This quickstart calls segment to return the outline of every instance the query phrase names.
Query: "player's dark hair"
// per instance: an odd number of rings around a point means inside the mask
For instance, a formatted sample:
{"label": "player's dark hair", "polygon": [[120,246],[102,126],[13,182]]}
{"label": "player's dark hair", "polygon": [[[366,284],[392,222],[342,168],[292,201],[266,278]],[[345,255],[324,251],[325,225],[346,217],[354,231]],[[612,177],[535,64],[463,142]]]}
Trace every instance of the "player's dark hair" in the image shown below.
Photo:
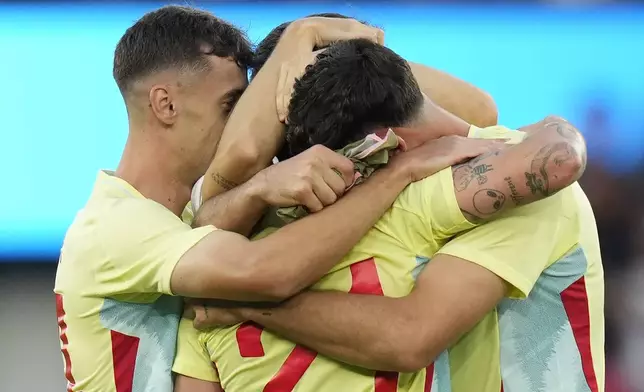
{"label": "player's dark hair", "polygon": [[[251,69],[251,77],[254,77],[257,73],[261,69],[272,53],[286,28],[292,23],[289,21],[282,24],[276,27],[257,45]],[[318,17],[335,18],[348,19],[351,17],[336,13],[321,13],[309,15],[306,17]]]}
{"label": "player's dark hair", "polygon": [[393,51],[385,47],[364,39],[356,39],[347,41],[336,42],[318,55],[315,62],[307,67],[305,73],[295,84],[289,107],[285,146],[279,154],[279,159],[285,159],[301,152],[313,145],[320,144],[335,150],[362,138],[377,128],[403,126],[415,120],[423,104],[423,97],[418,84],[407,62]]}
{"label": "player's dark hair", "polygon": [[152,73],[173,68],[185,68],[197,70],[206,69],[208,65],[205,56],[231,57],[243,68],[249,67],[252,57],[251,46],[244,32],[232,25],[216,17],[209,12],[182,6],[166,6],[146,14],[127,30],[118,43],[114,55],[113,75],[119,88],[124,95],[133,82]]}

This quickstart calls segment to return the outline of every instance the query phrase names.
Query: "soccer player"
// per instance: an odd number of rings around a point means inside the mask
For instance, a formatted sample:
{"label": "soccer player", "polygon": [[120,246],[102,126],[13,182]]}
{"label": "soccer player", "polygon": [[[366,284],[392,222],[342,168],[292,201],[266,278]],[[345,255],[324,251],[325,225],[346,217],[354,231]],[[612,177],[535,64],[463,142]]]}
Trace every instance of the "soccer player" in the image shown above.
{"label": "soccer player", "polygon": [[[252,216],[269,205],[331,204],[353,180],[353,165],[349,160],[323,147],[315,147],[295,158],[271,167],[238,188],[205,205],[197,219],[203,226],[193,229],[179,217],[191,221],[190,211],[185,209],[194,182],[207,170],[226,122],[230,132],[279,124],[273,100],[266,101],[266,90],[260,88],[268,82],[274,94],[278,72],[259,74],[240,103],[241,112],[229,113],[247,84],[246,66],[251,55],[249,43],[238,29],[206,12],[184,7],[168,6],[145,15],[125,32],[115,49],[114,76],[126,103],[130,130],[122,158],[115,173],[100,171],[88,203],[77,215],[65,236],[56,277],[55,291],[62,352],[68,391],[143,391],[168,392],[172,390],[171,369],[182,302],[181,296],[257,301],[285,299],[316,281],[355,245],[413,179],[422,178],[455,162],[489,149],[489,144],[460,143],[457,151],[439,155],[440,142],[397,157],[391,166],[332,207],[294,224],[267,239],[250,243],[245,237],[213,227],[233,225],[235,220],[252,221]],[[287,31],[266,66],[268,70],[285,59],[284,53],[310,52],[315,44],[355,37],[381,40],[381,32],[354,21],[300,21]],[[348,216],[352,220],[339,230],[334,223]]]}
{"label": "soccer player", "polygon": [[[208,171],[208,180],[203,183],[203,198],[206,200],[248,180],[260,170],[270,165],[275,155],[280,149],[284,140],[284,124],[276,124],[272,127],[268,127],[264,123],[263,132],[257,132],[258,123],[255,128],[250,127],[244,128],[237,132],[224,132],[218,151]],[[434,110],[442,112],[446,111],[478,127],[485,127],[497,124],[497,108],[491,96],[473,85],[441,71],[421,64],[409,63],[414,75],[422,90],[436,105]],[[269,33],[256,49],[251,70],[254,79],[251,89],[270,91],[279,83],[288,90],[277,95],[277,105],[270,108],[279,113],[281,121],[285,121],[284,112],[290,99],[290,85],[281,77],[269,84],[267,77],[259,84],[255,77],[263,73],[300,76],[305,65],[313,59],[310,51],[295,50],[285,54],[282,62],[268,62],[289,23],[283,23]],[[308,16],[306,20],[313,24],[348,18],[343,15],[335,13],[322,13]],[[410,147],[419,144],[413,142],[414,135],[402,134]],[[449,135],[438,126],[434,138]],[[315,51],[323,46],[316,38]]]}
{"label": "soccer player", "polygon": [[[179,375],[175,391],[215,391],[219,380],[224,391],[312,391],[325,390],[380,391],[492,390],[496,376],[496,392],[501,389],[494,363],[494,339],[481,340],[480,349],[471,343],[482,336],[476,329],[464,339],[470,343],[452,356],[445,353],[431,370],[415,371],[431,364],[434,358],[482,320],[507,295],[527,295],[532,275],[539,275],[551,256],[567,253],[574,245],[563,235],[575,235],[574,214],[568,212],[574,197],[566,190],[548,200],[510,211],[514,207],[549,196],[576,181],[585,164],[585,146],[579,133],[565,121],[553,118],[529,127],[531,136],[517,145],[439,173],[407,188],[383,217],[350,253],[309,291],[272,310],[239,309],[221,312],[229,316],[252,320],[269,327],[266,331],[250,322],[197,334],[189,320],[182,320],[177,357],[173,368]],[[305,150],[309,144],[322,143],[335,150],[364,137],[376,127],[406,127],[409,135],[431,137],[436,131],[485,135],[503,133],[510,138],[523,138],[523,133],[494,128],[480,130],[438,109],[422,94],[406,61],[387,48],[362,40],[337,43],[324,50],[296,83],[289,107],[284,158]],[[473,228],[476,222],[497,217],[502,211],[507,214],[444,245],[454,234]],[[428,263],[413,294],[399,300],[382,298],[378,296],[401,297],[409,294],[421,269]],[[406,374],[366,370],[336,362],[333,358],[374,370],[403,370]],[[323,356],[283,338],[300,342],[328,356]],[[487,321],[482,332],[493,333],[494,324]],[[514,260],[519,248],[526,253],[522,260]],[[396,325],[386,318],[389,311],[395,315]],[[516,180],[527,172],[528,176],[524,184]],[[383,312],[375,299],[387,302]],[[392,309],[396,300],[402,303],[401,309]],[[443,245],[443,252],[457,255],[435,254]],[[420,289],[424,289],[422,300],[416,299]],[[338,291],[372,295],[346,295]],[[398,343],[407,350],[391,348]]]}

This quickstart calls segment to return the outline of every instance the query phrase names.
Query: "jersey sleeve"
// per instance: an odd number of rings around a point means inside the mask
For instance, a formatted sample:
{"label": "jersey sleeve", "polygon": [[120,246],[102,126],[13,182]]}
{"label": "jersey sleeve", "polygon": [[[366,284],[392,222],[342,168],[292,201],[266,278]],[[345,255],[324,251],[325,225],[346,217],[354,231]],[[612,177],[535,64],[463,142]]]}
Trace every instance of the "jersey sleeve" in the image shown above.
{"label": "jersey sleeve", "polygon": [[[401,194],[394,205],[416,215],[415,221],[422,227],[418,228],[425,234],[427,242],[439,241],[453,236],[477,226],[467,220],[462,213],[457,200],[453,181],[452,168],[447,168],[432,176],[412,184]],[[471,126],[468,134],[469,138],[494,139],[506,139],[506,144],[516,144],[522,141],[525,136],[524,132],[514,130],[501,126],[482,128]],[[406,224],[412,227],[415,223],[408,219]]]}
{"label": "jersey sleeve", "polygon": [[191,192],[191,205],[194,212],[196,213],[199,209],[202,203],[202,193],[204,178],[206,177],[202,176],[195,184]]}
{"label": "jersey sleeve", "polygon": [[192,320],[182,318],[179,327],[177,349],[172,369],[174,373],[184,375],[192,378],[212,382],[220,382],[217,372],[204,345],[200,342],[199,337],[200,332],[193,327]]}
{"label": "jersey sleeve", "polygon": [[506,281],[510,289],[508,296],[515,298],[525,298],[530,292],[543,270],[562,252],[569,248],[569,244],[562,244],[563,239],[573,230],[571,217],[567,215],[563,199],[570,190],[565,190],[549,198],[510,211],[498,219],[483,225],[455,238],[440,249],[437,253],[450,255],[464,259],[484,267]]}
{"label": "jersey sleeve", "polygon": [[525,132],[511,129],[503,126],[494,126],[483,128],[479,128],[472,125],[468,133],[468,138],[489,139],[506,139],[506,144],[518,144],[525,138],[526,134]]}
{"label": "jersey sleeve", "polygon": [[[464,217],[457,202],[451,168],[447,168],[431,176],[408,186],[393,205],[415,215],[418,222],[422,226],[419,231],[423,233],[426,241],[431,242],[451,237],[461,232],[477,226]],[[408,224],[414,223],[409,220]]]}
{"label": "jersey sleeve", "polygon": [[105,297],[126,294],[155,293],[172,294],[170,286],[171,275],[176,264],[185,253],[204,237],[215,230],[211,225],[193,229],[164,207],[148,199],[128,199],[120,201],[117,205],[111,206],[109,214],[105,214],[98,228],[99,240],[102,247],[102,257],[96,264],[94,274],[96,283],[93,287],[94,294]]}

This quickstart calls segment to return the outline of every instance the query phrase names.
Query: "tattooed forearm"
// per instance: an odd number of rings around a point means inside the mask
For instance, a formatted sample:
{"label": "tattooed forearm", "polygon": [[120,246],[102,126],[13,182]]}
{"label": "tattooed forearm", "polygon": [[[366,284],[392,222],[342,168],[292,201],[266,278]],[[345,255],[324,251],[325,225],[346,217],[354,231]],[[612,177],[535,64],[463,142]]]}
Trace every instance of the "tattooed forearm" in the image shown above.
{"label": "tattooed forearm", "polygon": [[521,205],[524,199],[524,195],[523,197],[518,191],[516,186],[512,180],[511,177],[505,177],[504,180],[507,184],[510,191],[510,197],[513,202],[517,206]]}
{"label": "tattooed forearm", "polygon": [[473,213],[465,209],[461,208],[461,212],[463,215],[469,222],[477,224],[484,222],[488,218],[502,209],[505,203],[506,197],[503,192],[493,189],[481,189],[475,193],[471,200],[472,206],[477,213]]}
{"label": "tattooed forearm", "polygon": [[[579,159],[575,149],[571,147],[569,143],[563,142],[547,145],[538,151],[531,163],[531,172],[525,172],[526,184],[533,195],[539,193],[545,197],[554,194],[563,187],[556,185],[558,178],[557,170],[555,166],[563,166],[566,162]],[[551,182],[555,182],[555,186],[552,186]],[[552,169],[556,170],[551,174]]]}
{"label": "tattooed forearm", "polygon": [[497,190],[491,189],[482,189],[474,194],[472,202],[475,209],[478,213],[487,216],[491,215],[501,210],[505,203],[506,198],[505,194]]}
{"label": "tattooed forearm", "polygon": [[213,179],[218,185],[227,190],[230,190],[238,186],[239,184],[229,180],[225,178],[218,173],[214,173],[212,176]]}
{"label": "tattooed forearm", "polygon": [[[575,182],[581,175],[585,166],[586,150],[584,139],[575,127],[559,117],[551,116],[537,123],[521,128],[527,136],[519,143],[503,150],[481,156],[463,164],[453,167],[453,177],[457,200],[464,217],[472,223],[479,223],[496,217],[505,210],[531,203],[552,195]],[[506,199],[511,199],[512,203],[506,203]]]}
{"label": "tattooed forearm", "polygon": [[498,155],[499,151],[494,151],[475,158],[468,162],[454,167],[453,172],[454,183],[456,191],[460,192],[466,189],[472,180],[476,179],[478,184],[483,186],[487,181],[486,173],[494,170],[492,166],[481,161],[492,155]]}

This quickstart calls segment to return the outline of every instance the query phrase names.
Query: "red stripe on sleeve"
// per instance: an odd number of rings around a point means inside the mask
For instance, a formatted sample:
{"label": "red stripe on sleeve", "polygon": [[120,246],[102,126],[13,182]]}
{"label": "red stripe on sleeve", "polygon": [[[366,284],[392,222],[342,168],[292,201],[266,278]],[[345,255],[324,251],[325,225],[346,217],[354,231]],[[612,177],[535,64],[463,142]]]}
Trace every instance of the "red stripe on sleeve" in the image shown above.
{"label": "red stripe on sleeve", "polygon": [[593,392],[598,392],[598,386],[592,359],[589,306],[584,276],[567,287],[561,294],[561,299],[571,325],[573,334],[581,357],[582,367],[589,389]]}
{"label": "red stripe on sleeve", "polygon": [[382,287],[379,278],[374,258],[371,258],[366,260],[350,265],[350,270],[352,277],[352,286],[349,293],[358,294],[384,295]]}
{"label": "red stripe on sleeve", "polygon": [[284,392],[293,391],[296,385],[317,356],[317,353],[300,346],[296,346],[289,355],[277,373],[266,385],[263,390],[263,392]]}
{"label": "red stripe on sleeve", "polygon": [[433,380],[434,372],[434,363],[430,364],[426,369],[424,392],[431,392]]}
{"label": "red stripe on sleeve", "polygon": [[[358,294],[384,295],[381,283],[378,275],[377,268],[374,257],[366,260],[350,265],[350,270],[352,278],[352,285],[349,293]],[[375,392],[397,392],[398,372],[391,372],[377,371],[375,375]]]}
{"label": "red stripe on sleeve", "polygon": [[75,384],[75,380],[72,374],[72,367],[71,358],[68,350],[67,325],[65,319],[66,314],[65,313],[63,303],[63,298],[61,294],[55,294],[56,304],[57,319],[61,344],[61,351],[64,359],[65,375],[67,382],[67,391],[71,392]]}
{"label": "red stripe on sleeve", "polygon": [[111,336],[113,363],[116,392],[132,392],[134,375],[136,360],[140,338],[131,336],[116,331],[110,330]]}
{"label": "red stripe on sleeve", "polygon": [[375,383],[374,392],[397,392],[398,377],[400,375],[396,372],[377,371],[375,377]]}
{"label": "red stripe on sleeve", "polygon": [[252,322],[243,322],[238,328],[236,332],[236,339],[238,344],[239,352],[241,357],[263,357],[265,354],[261,341],[261,335],[264,327]]}

